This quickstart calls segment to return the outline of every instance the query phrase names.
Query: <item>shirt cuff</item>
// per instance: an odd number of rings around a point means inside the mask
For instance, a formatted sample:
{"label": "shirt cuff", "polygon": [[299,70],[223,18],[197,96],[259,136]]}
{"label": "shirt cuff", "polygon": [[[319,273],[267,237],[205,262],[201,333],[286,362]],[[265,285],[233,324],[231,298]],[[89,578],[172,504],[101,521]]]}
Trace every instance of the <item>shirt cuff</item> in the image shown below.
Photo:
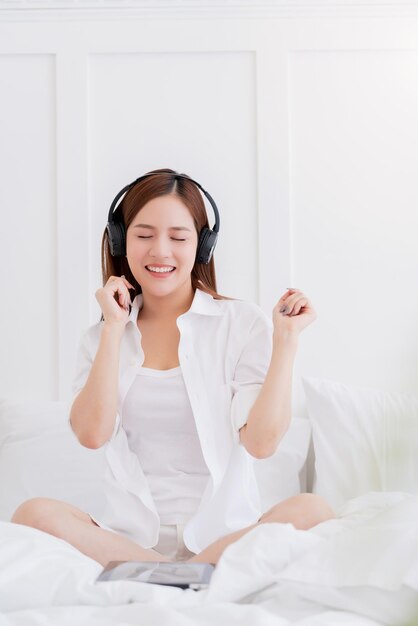
{"label": "shirt cuff", "polygon": [[233,384],[233,388],[236,389],[232,399],[231,408],[231,420],[232,424],[234,441],[240,443],[239,431],[247,422],[249,414],[258,396],[262,386],[262,384],[253,384],[239,385]]}

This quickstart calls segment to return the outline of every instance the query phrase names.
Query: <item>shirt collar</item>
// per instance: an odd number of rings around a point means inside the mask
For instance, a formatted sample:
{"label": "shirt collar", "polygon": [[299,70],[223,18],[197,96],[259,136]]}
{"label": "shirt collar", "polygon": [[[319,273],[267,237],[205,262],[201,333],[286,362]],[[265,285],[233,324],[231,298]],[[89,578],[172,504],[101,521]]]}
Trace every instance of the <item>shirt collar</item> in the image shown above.
{"label": "shirt collar", "polygon": [[[190,308],[184,315],[192,313],[203,315],[221,315],[222,313],[221,300],[216,300],[208,293],[198,288],[196,288],[193,300]],[[143,305],[143,297],[142,293],[137,295],[134,299],[128,321],[132,321],[136,325],[137,318],[139,311]]]}

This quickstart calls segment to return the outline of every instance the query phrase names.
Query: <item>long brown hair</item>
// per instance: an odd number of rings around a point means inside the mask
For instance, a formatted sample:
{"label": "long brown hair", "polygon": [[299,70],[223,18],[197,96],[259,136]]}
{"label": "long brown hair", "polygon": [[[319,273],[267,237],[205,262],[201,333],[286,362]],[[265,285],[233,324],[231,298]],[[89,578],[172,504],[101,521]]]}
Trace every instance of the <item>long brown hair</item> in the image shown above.
{"label": "long brown hair", "polygon": [[[171,169],[159,169],[148,173],[153,175],[140,181],[128,191],[116,209],[125,228],[125,233],[132,222],[142,207],[152,199],[169,194],[173,194],[179,197],[189,210],[194,222],[198,237],[203,227],[210,227],[202,195],[194,183],[183,178],[176,179],[177,172]],[[101,252],[102,275],[103,287],[111,275],[118,276],[124,275],[135,288],[135,296],[142,292],[141,285],[137,282],[130,269],[126,256],[113,257],[110,252],[107,230],[105,229],[102,239]],[[208,264],[195,263],[192,269],[191,276],[193,292],[198,288],[210,294],[216,299],[231,299],[217,293],[215,269],[213,256]]]}

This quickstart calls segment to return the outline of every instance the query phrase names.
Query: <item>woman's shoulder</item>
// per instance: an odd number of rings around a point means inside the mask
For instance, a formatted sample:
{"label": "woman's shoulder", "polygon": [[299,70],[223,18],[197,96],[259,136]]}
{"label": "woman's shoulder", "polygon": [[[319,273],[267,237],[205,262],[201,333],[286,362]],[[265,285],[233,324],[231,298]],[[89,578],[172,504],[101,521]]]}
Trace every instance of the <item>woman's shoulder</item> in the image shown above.
{"label": "woman's shoulder", "polygon": [[221,299],[217,299],[213,298],[220,310],[227,315],[229,315],[236,320],[242,320],[246,325],[252,322],[261,321],[269,324],[270,318],[259,305],[252,301],[235,298]]}
{"label": "woman's shoulder", "polygon": [[257,332],[261,329],[272,329],[273,326],[271,317],[269,317],[259,305],[253,302],[240,300],[241,301],[237,301],[236,309],[234,312],[234,316],[239,316],[248,330]]}
{"label": "woman's shoulder", "polygon": [[244,315],[252,315],[254,316],[265,315],[264,311],[263,311],[259,305],[254,302],[248,300],[236,299],[230,299],[228,300],[221,300],[225,305],[234,311],[235,311]]}

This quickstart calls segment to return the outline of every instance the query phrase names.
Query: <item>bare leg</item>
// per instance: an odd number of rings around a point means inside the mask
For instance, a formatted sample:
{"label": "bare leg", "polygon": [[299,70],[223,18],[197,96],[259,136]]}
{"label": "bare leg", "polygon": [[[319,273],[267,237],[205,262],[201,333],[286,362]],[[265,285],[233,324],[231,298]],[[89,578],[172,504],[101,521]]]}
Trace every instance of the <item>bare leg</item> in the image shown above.
{"label": "bare leg", "polygon": [[171,562],[171,559],[152,549],[146,549],[127,538],[99,527],[93,522],[88,514],[67,503],[47,498],[34,498],[23,503],[15,512],[11,520],[12,522],[37,528],[65,540],[84,554],[104,565],[111,561],[118,561],[131,560]]}
{"label": "bare leg", "polygon": [[234,542],[257,526],[264,523],[292,523],[295,528],[299,529],[306,530],[322,522],[335,517],[334,513],[325,500],[319,496],[309,493],[305,493],[287,499],[277,504],[264,514],[261,517],[256,523],[222,537],[211,544],[201,552],[190,558],[187,562],[207,562],[216,564],[227,546]]}

